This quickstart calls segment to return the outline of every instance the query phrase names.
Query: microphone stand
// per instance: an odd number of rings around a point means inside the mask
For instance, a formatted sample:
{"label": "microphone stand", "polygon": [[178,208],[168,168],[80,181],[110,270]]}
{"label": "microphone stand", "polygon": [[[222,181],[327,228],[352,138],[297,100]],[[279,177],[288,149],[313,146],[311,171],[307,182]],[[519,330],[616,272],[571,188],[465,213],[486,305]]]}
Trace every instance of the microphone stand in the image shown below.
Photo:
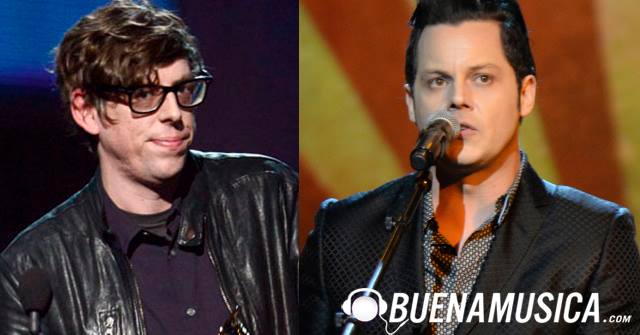
{"label": "microphone stand", "polygon": [[[394,227],[390,237],[368,282],[367,289],[374,289],[378,286],[380,279],[385,271],[397,247],[400,240],[414,215],[420,201],[425,190],[431,188],[432,181],[429,174],[429,164],[425,169],[419,170],[416,178],[412,195],[404,210],[399,218],[393,218]],[[350,317],[342,329],[341,334],[346,335],[353,334],[356,324],[354,318]],[[369,295],[371,292],[367,292],[363,295]]]}

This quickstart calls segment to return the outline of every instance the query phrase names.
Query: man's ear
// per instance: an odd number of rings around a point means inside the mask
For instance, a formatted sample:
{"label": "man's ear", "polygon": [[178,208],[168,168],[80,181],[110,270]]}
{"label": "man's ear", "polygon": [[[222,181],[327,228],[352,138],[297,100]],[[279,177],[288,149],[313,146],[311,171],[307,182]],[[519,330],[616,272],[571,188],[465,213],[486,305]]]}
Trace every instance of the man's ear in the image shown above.
{"label": "man's ear", "polygon": [[407,110],[409,118],[412,123],[416,124],[416,119],[415,115],[414,104],[413,93],[410,85],[405,83],[404,87],[405,93],[405,103],[407,107]]}
{"label": "man's ear", "polygon": [[70,108],[71,114],[76,124],[89,134],[94,135],[98,135],[100,131],[100,119],[96,108],[91,104],[87,100],[86,92],[82,89],[76,88],[70,93]]}
{"label": "man's ear", "polygon": [[520,116],[524,117],[531,113],[534,107],[535,103],[536,94],[537,86],[537,81],[534,75],[527,75],[522,81],[520,92],[519,91],[520,97]]}

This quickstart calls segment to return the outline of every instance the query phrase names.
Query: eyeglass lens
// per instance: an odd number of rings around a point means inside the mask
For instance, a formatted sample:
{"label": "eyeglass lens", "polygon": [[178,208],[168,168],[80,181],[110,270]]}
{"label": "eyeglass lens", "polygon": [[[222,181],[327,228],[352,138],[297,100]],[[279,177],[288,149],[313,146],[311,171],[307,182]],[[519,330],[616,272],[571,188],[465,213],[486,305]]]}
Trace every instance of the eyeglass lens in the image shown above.
{"label": "eyeglass lens", "polygon": [[[131,93],[131,107],[134,111],[143,113],[156,110],[164,100],[165,96],[169,91],[158,86],[148,86],[138,88]],[[204,80],[195,80],[182,83],[177,86],[172,90],[176,93],[178,105],[186,108],[193,107],[201,103],[204,99],[206,91],[206,81]]]}

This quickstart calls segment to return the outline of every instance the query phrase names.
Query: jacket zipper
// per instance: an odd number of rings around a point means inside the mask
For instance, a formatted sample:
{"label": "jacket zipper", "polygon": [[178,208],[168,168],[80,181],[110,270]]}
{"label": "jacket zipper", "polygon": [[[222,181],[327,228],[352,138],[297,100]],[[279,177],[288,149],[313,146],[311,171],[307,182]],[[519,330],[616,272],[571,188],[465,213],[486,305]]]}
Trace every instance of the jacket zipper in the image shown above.
{"label": "jacket zipper", "polygon": [[[224,289],[222,283],[220,283],[220,290],[224,301],[228,311],[231,313],[234,310],[232,310]],[[218,278],[222,279],[219,271],[210,250],[208,250],[209,257],[212,263],[212,264],[216,270],[217,275],[218,273]]]}
{"label": "jacket zipper", "polygon": [[[135,333],[141,335],[146,335],[146,328],[144,318],[144,312],[141,306],[142,305],[138,286],[132,266],[128,258],[119,247],[113,245],[112,241],[107,239],[106,244],[111,249],[119,269],[119,271],[126,271],[122,274],[127,278],[125,278],[127,289],[131,294],[130,296],[132,300],[134,319],[137,328]],[[123,263],[125,264],[126,268],[123,268]]]}
{"label": "jacket zipper", "polygon": [[[221,294],[224,302],[226,306],[229,313],[233,313],[233,310],[226,295],[223,283],[223,279],[221,273],[213,255],[212,246],[210,240],[209,234],[205,234],[205,242],[208,246],[207,251],[209,258],[218,276]],[[203,228],[206,231],[208,224],[208,216],[204,214],[203,221]]]}
{"label": "jacket zipper", "polygon": [[132,266],[128,258],[126,258],[127,267],[130,273],[133,284],[130,282],[128,287],[134,291],[133,297],[134,295],[133,300],[134,308],[137,313],[139,317],[138,327],[142,335],[146,335],[146,325],[144,315],[144,311],[142,307],[142,303],[141,301],[139,289],[135,275],[133,271]]}
{"label": "jacket zipper", "polygon": [[[123,252],[118,247],[111,247],[111,243],[107,243],[111,248],[113,252],[120,271],[125,271],[124,275],[127,289],[130,293],[129,297],[133,306],[134,321],[136,325],[136,334],[142,335],[146,335],[146,328],[144,318],[144,312],[141,306],[142,305],[138,286],[132,266],[129,260]],[[123,263],[127,264],[123,265]]]}

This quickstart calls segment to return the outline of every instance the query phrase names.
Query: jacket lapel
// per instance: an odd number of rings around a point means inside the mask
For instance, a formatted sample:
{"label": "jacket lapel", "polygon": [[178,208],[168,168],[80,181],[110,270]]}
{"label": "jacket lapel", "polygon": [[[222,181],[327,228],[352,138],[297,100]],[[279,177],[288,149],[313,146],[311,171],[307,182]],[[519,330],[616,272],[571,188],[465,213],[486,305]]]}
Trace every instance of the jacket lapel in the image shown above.
{"label": "jacket lapel", "polygon": [[[551,202],[550,192],[543,181],[537,175],[528,162],[523,173],[522,180],[507,219],[496,232],[496,236],[481,271],[478,276],[474,289],[469,297],[471,302],[476,293],[484,293],[485,312],[489,310],[491,293],[497,293],[512,292],[515,288],[516,281],[521,265],[534,246],[533,242],[536,238],[546,216],[547,210],[546,206]],[[472,331],[477,324],[475,317],[473,322],[460,324],[456,334],[466,334]],[[467,304],[467,315],[471,304]]]}
{"label": "jacket lapel", "polygon": [[204,232],[203,225],[205,218],[207,206],[210,201],[210,194],[208,184],[199,171],[201,168],[196,161],[196,158],[190,153],[187,158],[180,180],[180,187],[177,191],[179,196],[182,197],[181,212],[181,220],[178,234],[177,243],[183,247],[202,248],[203,236]]}
{"label": "jacket lapel", "polygon": [[[422,242],[423,238],[422,221],[422,203],[420,203],[408,225],[389,264],[387,272],[383,277],[381,281],[380,290],[383,295],[388,298],[393,296],[393,293],[400,292],[408,294],[411,300],[413,293],[419,293],[421,297],[425,294],[424,279],[424,271]],[[385,218],[385,227],[388,232],[390,238],[393,227],[393,219],[399,218],[407,206],[415,187],[416,175],[415,173],[408,176],[403,179],[403,184],[396,197],[387,211]],[[416,329],[420,329],[420,325],[415,325],[411,323],[407,323],[399,330],[398,335],[415,333]],[[400,325],[396,324],[389,324],[389,330],[395,330]]]}
{"label": "jacket lapel", "polygon": [[[423,272],[422,237],[421,221],[422,213],[422,205],[420,204],[416,210],[407,227],[389,264],[388,269],[389,273],[413,271],[415,275],[410,277],[416,278],[416,282],[410,283],[405,287],[394,287],[401,292],[409,293],[418,292],[424,293],[422,276]],[[405,181],[397,196],[387,211],[385,218],[385,229],[389,232],[388,237],[390,237],[394,224],[394,219],[399,218],[410,200],[412,194],[414,190],[416,178],[416,174],[412,174],[402,181]],[[383,275],[382,287],[385,281]],[[379,251],[381,256],[382,250]],[[416,291],[419,287],[420,291]]]}

